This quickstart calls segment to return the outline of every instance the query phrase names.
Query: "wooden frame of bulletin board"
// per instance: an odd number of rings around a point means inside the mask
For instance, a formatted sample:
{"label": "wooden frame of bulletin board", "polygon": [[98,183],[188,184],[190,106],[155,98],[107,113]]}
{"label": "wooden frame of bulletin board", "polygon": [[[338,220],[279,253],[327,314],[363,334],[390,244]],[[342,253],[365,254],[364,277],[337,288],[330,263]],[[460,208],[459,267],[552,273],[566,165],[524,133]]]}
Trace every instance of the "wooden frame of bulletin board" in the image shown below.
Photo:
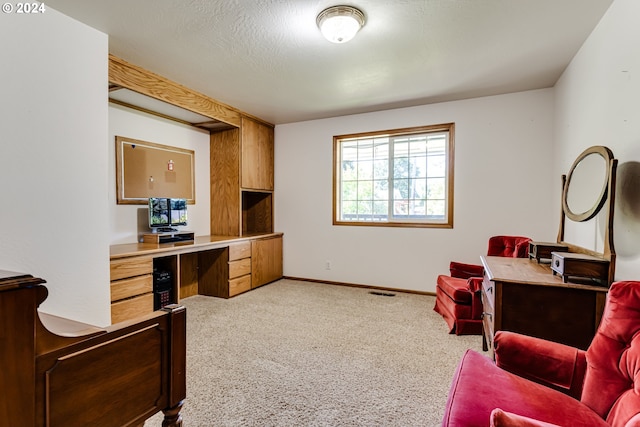
{"label": "wooden frame of bulletin board", "polygon": [[124,137],[116,136],[116,172],[117,204],[147,204],[150,197],[184,198],[190,204],[195,204],[195,152],[191,150],[158,144]]}

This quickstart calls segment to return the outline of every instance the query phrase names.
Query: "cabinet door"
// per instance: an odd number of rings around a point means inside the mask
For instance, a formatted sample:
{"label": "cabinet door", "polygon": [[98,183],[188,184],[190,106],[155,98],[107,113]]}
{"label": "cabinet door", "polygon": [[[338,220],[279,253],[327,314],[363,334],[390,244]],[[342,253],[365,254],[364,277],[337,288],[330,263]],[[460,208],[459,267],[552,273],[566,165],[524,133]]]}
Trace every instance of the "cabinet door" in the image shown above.
{"label": "cabinet door", "polygon": [[253,120],[243,117],[242,121],[241,140],[241,188],[273,191],[274,187],[274,137],[273,128]]}
{"label": "cabinet door", "polygon": [[211,200],[210,231],[212,235],[230,235],[235,236],[240,235],[241,225],[241,219],[240,214],[241,210],[240,189],[240,131],[235,129],[212,133],[210,140],[210,173],[211,177],[210,188]]}
{"label": "cabinet door", "polygon": [[276,237],[252,240],[252,289],[282,278],[283,273],[282,262],[282,236]]}

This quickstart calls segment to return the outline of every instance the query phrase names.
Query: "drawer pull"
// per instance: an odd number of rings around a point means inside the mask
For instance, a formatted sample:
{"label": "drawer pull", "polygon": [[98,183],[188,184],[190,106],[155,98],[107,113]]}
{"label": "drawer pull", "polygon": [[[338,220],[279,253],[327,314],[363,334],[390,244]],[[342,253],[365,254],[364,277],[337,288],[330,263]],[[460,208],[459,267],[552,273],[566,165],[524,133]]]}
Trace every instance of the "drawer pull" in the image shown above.
{"label": "drawer pull", "polygon": [[481,316],[481,318],[485,319],[483,318],[487,317],[490,318],[492,317],[492,313],[488,312],[483,312]]}

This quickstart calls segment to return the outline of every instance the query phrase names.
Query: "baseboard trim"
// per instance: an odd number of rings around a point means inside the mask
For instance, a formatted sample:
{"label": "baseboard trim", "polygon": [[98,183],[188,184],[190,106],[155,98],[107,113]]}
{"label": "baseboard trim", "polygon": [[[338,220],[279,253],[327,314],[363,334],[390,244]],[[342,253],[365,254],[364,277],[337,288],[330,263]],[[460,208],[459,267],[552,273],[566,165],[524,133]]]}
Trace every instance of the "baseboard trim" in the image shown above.
{"label": "baseboard trim", "polygon": [[414,294],[431,296],[435,296],[434,292],[421,291],[401,289],[395,288],[375,286],[342,282],[305,278],[289,276],[283,276],[284,279],[288,279],[293,280],[310,282],[317,283],[333,285],[351,287],[377,290],[390,292],[398,292]]}

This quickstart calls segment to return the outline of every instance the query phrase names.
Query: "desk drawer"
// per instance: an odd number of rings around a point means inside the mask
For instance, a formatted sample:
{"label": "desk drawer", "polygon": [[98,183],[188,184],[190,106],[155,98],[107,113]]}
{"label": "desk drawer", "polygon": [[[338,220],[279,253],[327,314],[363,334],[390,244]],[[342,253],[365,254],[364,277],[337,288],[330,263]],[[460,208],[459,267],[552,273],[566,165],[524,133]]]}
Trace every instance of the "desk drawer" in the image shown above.
{"label": "desk drawer", "polygon": [[112,281],[147,274],[151,274],[153,271],[153,258],[149,257],[133,257],[131,258],[125,258],[113,260],[110,263],[110,280]]}
{"label": "desk drawer", "polygon": [[246,275],[251,273],[251,258],[246,258],[238,260],[229,262],[229,278],[231,279]]}
{"label": "desk drawer", "polygon": [[[483,301],[483,305],[489,304],[492,311],[495,304],[495,284],[493,281],[489,280],[487,276],[484,276],[482,286]],[[486,303],[484,302],[484,298],[486,298]]]}
{"label": "desk drawer", "polygon": [[494,309],[490,302],[487,298],[487,294],[483,291],[482,295],[483,311],[483,315],[482,319],[483,323],[483,331],[488,347],[491,348],[492,346],[493,337],[495,332],[494,317]]}
{"label": "desk drawer", "polygon": [[251,288],[251,275],[247,275],[229,280],[229,297],[234,296],[243,292],[249,291]]}
{"label": "desk drawer", "polygon": [[132,298],[113,303],[111,306],[111,319],[112,323],[116,323],[135,318],[153,312],[154,304],[153,294],[149,293]]}
{"label": "desk drawer", "polygon": [[111,282],[111,300],[112,302],[151,292],[153,289],[153,276],[150,274]]}
{"label": "desk drawer", "polygon": [[251,244],[250,240],[245,242],[229,244],[229,261],[233,261],[245,258],[251,257]]}

